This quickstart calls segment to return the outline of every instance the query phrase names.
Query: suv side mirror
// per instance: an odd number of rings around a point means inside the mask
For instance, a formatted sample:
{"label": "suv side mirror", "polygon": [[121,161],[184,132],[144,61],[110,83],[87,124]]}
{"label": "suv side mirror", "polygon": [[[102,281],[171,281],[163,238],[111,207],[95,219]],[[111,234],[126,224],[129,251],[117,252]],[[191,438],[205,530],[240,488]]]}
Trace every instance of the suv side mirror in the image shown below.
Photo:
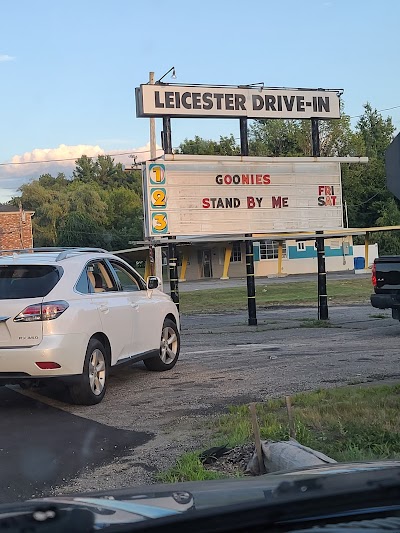
{"label": "suv side mirror", "polygon": [[147,288],[148,290],[157,289],[159,286],[159,280],[158,278],[154,276],[151,276],[147,278]]}

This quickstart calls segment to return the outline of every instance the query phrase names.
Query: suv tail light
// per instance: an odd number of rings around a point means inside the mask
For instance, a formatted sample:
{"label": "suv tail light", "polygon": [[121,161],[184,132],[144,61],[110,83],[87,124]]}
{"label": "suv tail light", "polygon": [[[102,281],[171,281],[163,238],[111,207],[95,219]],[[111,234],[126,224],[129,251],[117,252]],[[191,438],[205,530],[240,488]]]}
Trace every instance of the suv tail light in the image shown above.
{"label": "suv tail light", "polygon": [[54,301],[52,302],[47,302],[40,304],[34,304],[27,307],[22,311],[14,318],[14,322],[24,322],[41,321],[52,320],[58,318],[70,305],[65,301]]}
{"label": "suv tail light", "polygon": [[377,286],[376,269],[376,265],[377,264],[373,263],[372,268],[372,283],[375,288]]}

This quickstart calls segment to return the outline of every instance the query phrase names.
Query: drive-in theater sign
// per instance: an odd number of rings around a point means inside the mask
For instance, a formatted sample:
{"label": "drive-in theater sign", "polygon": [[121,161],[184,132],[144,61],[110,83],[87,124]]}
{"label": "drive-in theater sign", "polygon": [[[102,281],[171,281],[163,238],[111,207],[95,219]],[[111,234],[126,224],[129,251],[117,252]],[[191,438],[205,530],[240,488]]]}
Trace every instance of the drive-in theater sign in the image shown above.
{"label": "drive-in theater sign", "polygon": [[340,118],[340,100],[338,91],[290,89],[235,88],[229,87],[152,85],[148,84],[136,88],[136,108],[138,117],[158,117],[163,116],[187,118],[192,117],[212,118],[238,118],[242,117],[272,119],[276,118],[299,119],[322,118],[327,119]]}
{"label": "drive-in theater sign", "polygon": [[[166,84],[161,82],[165,75],[156,83],[143,84],[136,89],[136,117],[161,117],[163,121],[163,144],[165,158],[145,163],[143,172],[145,225],[146,237],[205,235],[236,235],[246,239],[246,261],[249,325],[257,325],[256,312],[252,234],[268,232],[292,232],[310,230],[317,233],[316,238],[318,265],[318,317],[328,319],[323,231],[343,228],[340,159],[320,157],[318,120],[323,119],[340,119],[340,90],[273,88],[267,88],[262,84],[242,86],[215,86]],[[241,157],[218,158],[179,156],[172,155],[171,118],[234,118],[240,120]],[[311,123],[312,152],[313,158],[249,158],[247,119],[309,119]],[[169,241],[171,296],[179,306],[177,276],[176,245]]]}
{"label": "drive-in theater sign", "polygon": [[302,231],[321,229],[335,229],[343,227],[340,163],[330,159],[296,158],[212,157],[204,156],[167,155],[163,160],[146,163],[144,174],[145,232],[147,237],[166,236],[211,235],[275,232]]}

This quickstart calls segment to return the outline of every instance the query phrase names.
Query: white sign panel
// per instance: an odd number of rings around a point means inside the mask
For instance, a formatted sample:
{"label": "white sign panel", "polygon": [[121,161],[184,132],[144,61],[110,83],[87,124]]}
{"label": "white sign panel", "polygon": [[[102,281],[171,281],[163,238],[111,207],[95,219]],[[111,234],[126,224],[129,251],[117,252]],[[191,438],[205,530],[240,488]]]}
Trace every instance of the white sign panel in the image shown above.
{"label": "white sign panel", "polygon": [[146,163],[143,172],[145,219],[145,233],[147,237],[168,236],[211,235],[298,231],[338,229],[343,227],[340,162],[326,161],[322,158],[247,158],[233,157],[219,158],[180,156],[166,156],[166,159]]}
{"label": "white sign panel", "polygon": [[233,118],[246,117],[256,119],[301,119],[318,118],[327,119],[340,118],[340,102],[339,91],[329,90],[275,89],[263,88],[262,90],[254,88],[204,87],[161,85],[145,84],[136,89],[136,101],[137,117],[166,116],[174,117]]}

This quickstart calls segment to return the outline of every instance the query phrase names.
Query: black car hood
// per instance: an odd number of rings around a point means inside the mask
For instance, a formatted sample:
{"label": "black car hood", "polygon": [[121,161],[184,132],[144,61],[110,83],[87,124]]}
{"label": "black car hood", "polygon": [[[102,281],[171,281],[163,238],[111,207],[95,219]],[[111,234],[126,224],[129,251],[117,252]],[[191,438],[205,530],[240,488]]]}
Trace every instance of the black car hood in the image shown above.
{"label": "black car hood", "polygon": [[400,461],[379,461],[375,462],[332,464],[287,472],[278,472],[257,477],[237,479],[150,485],[110,491],[36,499],[12,505],[0,505],[0,518],[19,512],[30,512],[34,509],[56,508],[61,509],[84,509],[93,513],[96,530],[112,525],[141,522],[151,519],[171,517],[198,511],[213,510],[230,506],[264,504],[299,500],[307,490],[332,491],[332,486],[337,491],[348,490],[351,485],[353,491],[361,490],[378,477],[380,485],[385,479],[400,485]]}

